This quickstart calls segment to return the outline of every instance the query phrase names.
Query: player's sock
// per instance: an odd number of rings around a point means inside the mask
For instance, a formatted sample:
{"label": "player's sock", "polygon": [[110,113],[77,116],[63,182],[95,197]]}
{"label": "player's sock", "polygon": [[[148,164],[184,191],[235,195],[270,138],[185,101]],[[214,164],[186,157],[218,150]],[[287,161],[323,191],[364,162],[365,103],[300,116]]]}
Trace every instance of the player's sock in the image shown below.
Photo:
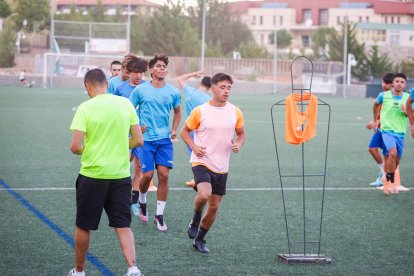
{"label": "player's sock", "polygon": [[163,215],[164,210],[166,203],[165,201],[161,201],[157,200],[156,214],[157,216],[159,215]]}
{"label": "player's sock", "polygon": [[139,196],[138,199],[139,203],[143,203],[143,204],[147,202],[146,195],[148,194],[146,193],[139,192]]}
{"label": "player's sock", "polygon": [[204,238],[208,231],[209,230],[205,229],[201,226],[199,230],[195,239],[195,240],[199,240],[200,241],[204,240]]}
{"label": "player's sock", "polygon": [[391,181],[389,182],[394,183],[394,179],[395,173],[393,172],[391,173],[386,173],[386,177],[387,181]]}
{"label": "player's sock", "polygon": [[383,173],[381,174],[385,174],[384,167],[384,163],[378,164],[379,167],[381,172]]}
{"label": "player's sock", "polygon": [[193,218],[192,223],[193,225],[197,225],[198,226],[200,222],[202,214],[202,211],[200,211],[194,210]]}
{"label": "player's sock", "polygon": [[132,194],[132,204],[136,204],[138,201],[139,195],[139,191],[134,191],[133,189]]}

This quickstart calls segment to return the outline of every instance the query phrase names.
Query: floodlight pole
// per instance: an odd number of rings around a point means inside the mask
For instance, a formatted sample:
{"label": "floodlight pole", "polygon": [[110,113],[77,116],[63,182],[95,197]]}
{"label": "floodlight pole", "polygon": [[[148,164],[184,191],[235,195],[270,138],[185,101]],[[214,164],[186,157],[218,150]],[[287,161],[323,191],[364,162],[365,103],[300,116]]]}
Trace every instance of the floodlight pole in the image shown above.
{"label": "floodlight pole", "polygon": [[131,0],[128,0],[128,15],[127,32],[127,52],[130,52],[130,36],[131,20]]}
{"label": "floodlight pole", "polygon": [[342,86],[343,90],[342,93],[344,98],[346,98],[346,87],[347,70],[348,52],[348,17],[349,16],[345,15],[344,20],[344,43],[343,62],[343,81]]}
{"label": "floodlight pole", "polygon": [[51,27],[50,44],[50,51],[52,52],[54,40],[54,28],[55,30],[54,23],[54,6],[53,4],[54,0],[50,0],[50,9],[51,23]]}
{"label": "floodlight pole", "polygon": [[200,69],[204,70],[205,68],[205,12],[206,8],[205,5],[205,0],[203,0],[202,11],[202,32],[201,49],[201,62]]}
{"label": "floodlight pole", "polygon": [[273,67],[273,94],[276,94],[277,88],[277,66],[277,28],[278,30],[277,6],[275,9],[275,29],[273,35],[274,48]]}

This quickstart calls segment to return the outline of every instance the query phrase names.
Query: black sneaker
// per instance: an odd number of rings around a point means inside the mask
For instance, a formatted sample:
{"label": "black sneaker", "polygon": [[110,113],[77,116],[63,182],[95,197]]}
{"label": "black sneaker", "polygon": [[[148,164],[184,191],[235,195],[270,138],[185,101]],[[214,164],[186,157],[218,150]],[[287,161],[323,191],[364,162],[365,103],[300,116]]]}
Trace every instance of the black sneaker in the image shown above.
{"label": "black sneaker", "polygon": [[198,232],[199,225],[194,224],[192,219],[188,227],[188,232],[187,230],[188,236],[190,239],[194,239],[196,236]]}
{"label": "black sneaker", "polygon": [[163,219],[163,215],[159,215],[155,216],[154,222],[156,225],[158,230],[159,230],[163,232],[167,231],[167,225],[165,223]]}
{"label": "black sneaker", "polygon": [[198,251],[202,253],[209,253],[209,249],[205,246],[206,242],[205,240],[194,240],[193,242],[193,246],[194,250]]}

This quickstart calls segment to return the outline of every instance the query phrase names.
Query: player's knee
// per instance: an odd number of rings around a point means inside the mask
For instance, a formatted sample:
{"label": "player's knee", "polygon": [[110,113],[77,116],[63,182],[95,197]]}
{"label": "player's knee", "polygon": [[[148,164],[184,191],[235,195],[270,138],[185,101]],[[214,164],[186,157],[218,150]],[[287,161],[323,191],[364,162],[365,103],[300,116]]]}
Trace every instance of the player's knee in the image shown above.
{"label": "player's knee", "polygon": [[397,151],[394,147],[393,149],[390,149],[388,153],[389,154],[389,158],[397,158]]}

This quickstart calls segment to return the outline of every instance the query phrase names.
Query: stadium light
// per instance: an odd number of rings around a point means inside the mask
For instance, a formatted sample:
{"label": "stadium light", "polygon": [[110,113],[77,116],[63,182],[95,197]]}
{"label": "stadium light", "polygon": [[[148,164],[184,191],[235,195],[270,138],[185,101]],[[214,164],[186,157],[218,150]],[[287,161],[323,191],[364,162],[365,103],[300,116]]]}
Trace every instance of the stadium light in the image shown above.
{"label": "stadium light", "polygon": [[205,11],[206,9],[205,4],[205,0],[203,0],[202,11],[202,33],[201,50],[201,67],[200,69],[204,70],[205,64]]}

